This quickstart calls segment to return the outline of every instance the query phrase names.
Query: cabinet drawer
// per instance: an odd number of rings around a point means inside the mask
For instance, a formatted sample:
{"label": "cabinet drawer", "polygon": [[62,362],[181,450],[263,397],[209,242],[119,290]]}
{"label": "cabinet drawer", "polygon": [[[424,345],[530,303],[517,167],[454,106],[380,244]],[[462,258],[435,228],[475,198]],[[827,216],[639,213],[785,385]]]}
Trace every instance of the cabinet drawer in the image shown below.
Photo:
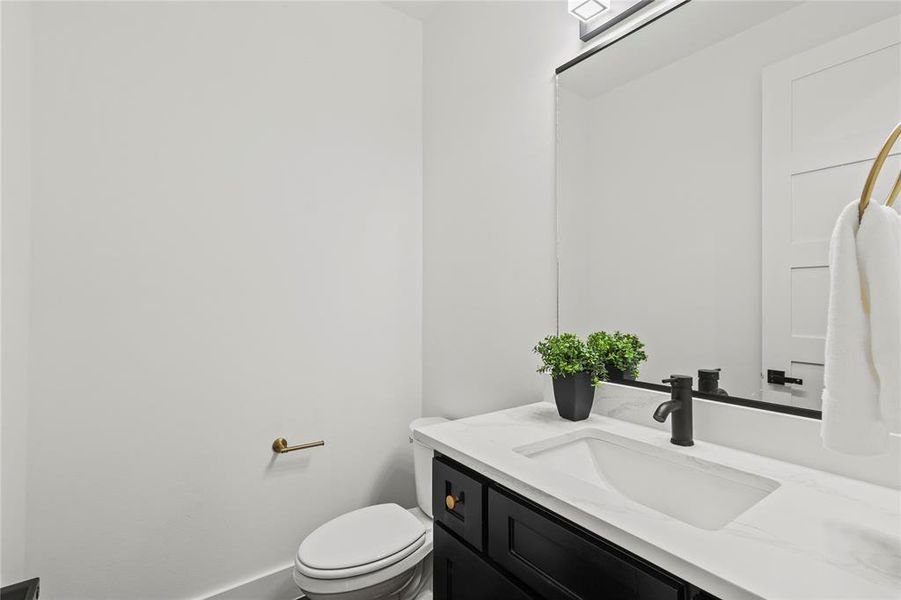
{"label": "cabinet drawer", "polygon": [[433,462],[432,503],[434,520],[441,523],[447,528],[479,551],[484,549],[484,513],[486,486],[485,482],[476,474],[469,472],[463,472],[463,468],[442,457],[435,457]]}
{"label": "cabinet drawer", "polygon": [[531,600],[529,596],[492,567],[475,553],[444,530],[441,525],[435,525],[434,530],[434,582],[433,587],[435,600]]}
{"label": "cabinet drawer", "polygon": [[683,600],[685,590],[682,582],[625,553],[620,549],[586,532],[577,531],[573,526],[492,488],[488,492],[488,555],[503,568],[546,600]]}

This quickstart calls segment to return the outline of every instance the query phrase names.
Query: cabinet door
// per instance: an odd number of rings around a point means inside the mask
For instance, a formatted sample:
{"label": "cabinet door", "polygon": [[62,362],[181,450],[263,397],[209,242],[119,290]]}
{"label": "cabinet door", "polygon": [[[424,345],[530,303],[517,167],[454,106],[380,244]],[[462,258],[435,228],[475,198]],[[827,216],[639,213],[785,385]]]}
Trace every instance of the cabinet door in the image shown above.
{"label": "cabinet door", "polygon": [[493,568],[475,553],[458,541],[440,525],[436,523],[434,527],[434,600],[531,600],[529,596]]}
{"label": "cabinet door", "polygon": [[484,527],[484,513],[483,509],[486,486],[483,479],[475,473],[465,472],[463,467],[442,457],[435,457],[433,461],[432,499],[434,520],[441,523],[448,529],[479,551],[483,551]]}
{"label": "cabinet door", "polygon": [[682,582],[627,554],[622,550],[601,539],[579,530],[539,509],[490,488],[488,494],[488,554],[499,566],[519,580],[528,588],[546,600],[683,600],[685,590]]}

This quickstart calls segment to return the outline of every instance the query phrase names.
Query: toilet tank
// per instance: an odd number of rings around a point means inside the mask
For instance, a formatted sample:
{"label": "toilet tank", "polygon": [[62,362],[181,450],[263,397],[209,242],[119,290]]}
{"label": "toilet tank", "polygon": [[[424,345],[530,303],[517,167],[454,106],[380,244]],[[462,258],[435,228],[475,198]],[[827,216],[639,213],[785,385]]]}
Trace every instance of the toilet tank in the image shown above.
{"label": "toilet tank", "polygon": [[428,517],[433,518],[431,500],[432,466],[433,449],[413,439],[412,433],[413,429],[448,421],[440,417],[429,417],[414,420],[410,425],[410,440],[413,446],[414,468],[414,475],[418,506]]}

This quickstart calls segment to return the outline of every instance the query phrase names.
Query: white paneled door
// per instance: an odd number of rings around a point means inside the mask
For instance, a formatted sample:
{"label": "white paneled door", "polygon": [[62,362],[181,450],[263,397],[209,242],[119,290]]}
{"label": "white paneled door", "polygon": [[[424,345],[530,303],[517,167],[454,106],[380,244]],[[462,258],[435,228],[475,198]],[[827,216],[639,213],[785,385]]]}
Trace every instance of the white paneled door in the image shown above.
{"label": "white paneled door", "polygon": [[[821,401],[829,278],[828,245],[833,225],[842,208],[858,198],[872,162],[892,128],[901,120],[901,18],[890,18],[771,66],[763,70],[763,150],[762,163],[763,323],[762,355],[764,400],[819,410]],[[886,165],[873,197],[883,201],[901,166],[901,152],[896,150]],[[803,383],[768,384],[768,370],[784,371],[786,375]]]}

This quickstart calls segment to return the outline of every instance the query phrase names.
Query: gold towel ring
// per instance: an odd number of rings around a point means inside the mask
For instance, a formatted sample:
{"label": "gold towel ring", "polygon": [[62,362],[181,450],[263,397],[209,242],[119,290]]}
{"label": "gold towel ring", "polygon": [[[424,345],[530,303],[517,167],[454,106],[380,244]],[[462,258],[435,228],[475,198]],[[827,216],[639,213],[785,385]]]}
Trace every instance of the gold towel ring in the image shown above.
{"label": "gold towel ring", "polygon": [[[862,219],[865,210],[869,203],[878,176],[895,143],[901,136],[901,123],[899,123],[889,136],[875,160],[867,177],[861,196],[859,206],[859,218]],[[892,190],[889,195],[886,206],[893,206],[895,200],[901,190],[901,170]]]}

